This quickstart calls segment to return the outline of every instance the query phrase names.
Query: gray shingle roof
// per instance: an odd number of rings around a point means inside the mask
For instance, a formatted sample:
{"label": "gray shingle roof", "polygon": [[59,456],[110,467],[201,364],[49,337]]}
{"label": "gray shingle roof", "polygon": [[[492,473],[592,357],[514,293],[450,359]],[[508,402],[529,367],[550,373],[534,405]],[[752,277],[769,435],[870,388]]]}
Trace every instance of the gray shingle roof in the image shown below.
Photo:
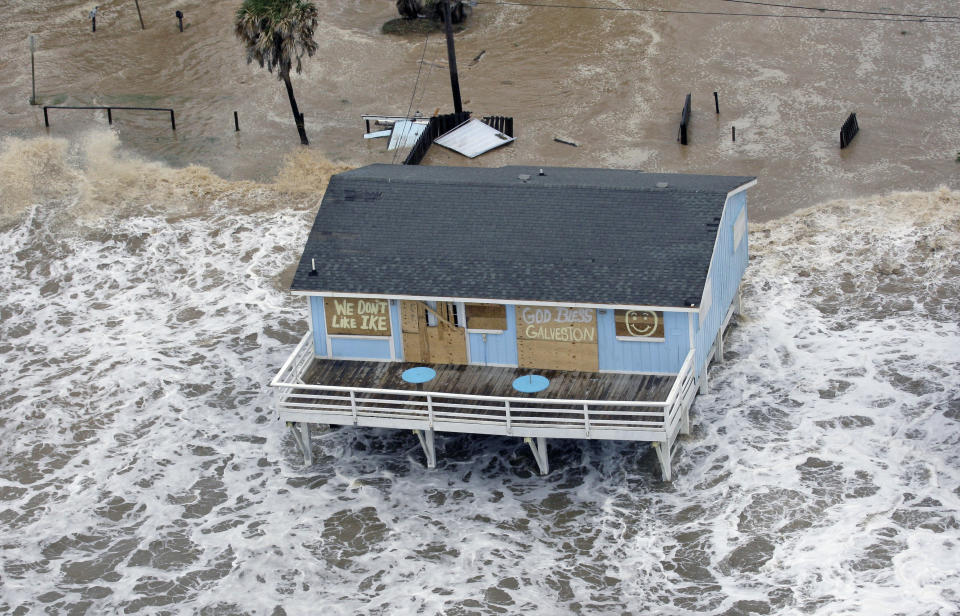
{"label": "gray shingle roof", "polygon": [[[389,295],[679,307],[690,297],[699,303],[727,193],[754,179],[745,177],[641,173],[627,170],[556,168],[523,167],[481,168],[386,165],[377,164],[339,174],[331,178],[294,277],[291,290]],[[311,259],[316,260],[317,276],[310,276]]]}

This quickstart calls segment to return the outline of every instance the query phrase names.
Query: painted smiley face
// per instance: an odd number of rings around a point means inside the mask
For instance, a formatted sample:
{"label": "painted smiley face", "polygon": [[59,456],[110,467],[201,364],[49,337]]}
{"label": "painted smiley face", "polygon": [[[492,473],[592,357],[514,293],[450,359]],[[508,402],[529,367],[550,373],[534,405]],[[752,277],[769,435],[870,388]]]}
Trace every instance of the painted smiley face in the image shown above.
{"label": "painted smiley face", "polygon": [[657,329],[659,322],[658,315],[652,311],[635,311],[631,310],[626,312],[625,317],[625,325],[628,332],[631,336],[646,337],[651,336]]}

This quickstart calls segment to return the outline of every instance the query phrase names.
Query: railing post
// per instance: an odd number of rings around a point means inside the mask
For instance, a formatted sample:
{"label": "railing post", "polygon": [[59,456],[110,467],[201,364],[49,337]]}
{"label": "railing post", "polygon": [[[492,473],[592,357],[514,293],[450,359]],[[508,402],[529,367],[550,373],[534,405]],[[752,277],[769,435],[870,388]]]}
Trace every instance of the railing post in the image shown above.
{"label": "railing post", "polygon": [[355,393],[352,389],[350,392],[350,399],[353,418],[354,426],[358,426],[358,422],[357,407]]}
{"label": "railing post", "polygon": [[431,432],[434,426],[434,419],[432,401],[432,397],[429,393],[426,396],[428,415],[428,421]]}
{"label": "railing post", "polygon": [[680,420],[680,433],[686,435],[690,434],[689,406],[683,403],[682,399],[678,404],[681,404],[680,411],[681,415]]}
{"label": "railing post", "polygon": [[511,406],[509,400],[505,400],[505,406],[506,428],[506,435],[512,435],[511,420]]}
{"label": "railing post", "polygon": [[589,409],[588,404],[584,403],[583,405],[585,425],[585,434],[588,439],[590,435]]}

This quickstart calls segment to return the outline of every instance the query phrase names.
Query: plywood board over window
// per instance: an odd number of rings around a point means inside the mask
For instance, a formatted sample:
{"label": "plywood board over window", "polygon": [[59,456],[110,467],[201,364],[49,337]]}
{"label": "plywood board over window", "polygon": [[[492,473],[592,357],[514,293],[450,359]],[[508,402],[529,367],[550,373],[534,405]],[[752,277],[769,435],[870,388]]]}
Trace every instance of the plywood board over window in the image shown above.
{"label": "plywood board over window", "polygon": [[438,302],[429,308],[425,302],[403,300],[400,304],[403,352],[405,361],[438,364],[467,364],[465,329],[455,325],[456,314],[451,302]]}
{"label": "plywood board over window", "polygon": [[533,306],[516,306],[518,361],[520,367],[565,370],[594,371],[599,370],[596,318],[595,309]]}
{"label": "plywood board over window", "polygon": [[379,299],[351,298],[324,298],[324,307],[328,335],[391,336],[389,308],[387,300]]}
{"label": "plywood board over window", "polygon": [[616,337],[634,340],[664,341],[664,320],[662,311],[636,310],[615,310],[614,314]]}
{"label": "plywood board over window", "polygon": [[485,303],[467,303],[465,306],[467,323],[466,324],[467,328],[472,330],[505,331],[507,328],[506,315],[506,309],[505,305]]}

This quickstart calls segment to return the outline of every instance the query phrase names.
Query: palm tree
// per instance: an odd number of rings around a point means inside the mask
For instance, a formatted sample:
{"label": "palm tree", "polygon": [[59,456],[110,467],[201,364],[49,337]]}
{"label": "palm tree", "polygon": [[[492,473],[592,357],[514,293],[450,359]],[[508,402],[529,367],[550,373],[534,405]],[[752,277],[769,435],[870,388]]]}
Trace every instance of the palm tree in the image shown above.
{"label": "palm tree", "polygon": [[290,79],[290,71],[293,66],[299,74],[302,70],[301,60],[304,55],[313,56],[318,47],[313,37],[317,22],[317,10],[313,3],[302,0],[245,0],[236,14],[235,34],[246,46],[248,63],[256,60],[261,67],[265,67],[272,73],[276,69],[278,78],[284,82],[302,145],[308,145],[302,115],[298,109]]}

